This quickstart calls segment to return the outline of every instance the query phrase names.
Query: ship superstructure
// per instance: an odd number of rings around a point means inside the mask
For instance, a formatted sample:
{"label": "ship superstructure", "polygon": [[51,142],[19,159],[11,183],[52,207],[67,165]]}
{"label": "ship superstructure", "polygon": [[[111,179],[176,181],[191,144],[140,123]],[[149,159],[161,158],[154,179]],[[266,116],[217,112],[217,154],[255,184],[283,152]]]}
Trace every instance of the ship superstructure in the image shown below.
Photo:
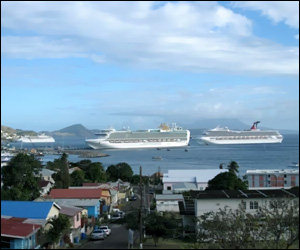
{"label": "ship superstructure", "polygon": [[261,122],[258,121],[253,123],[252,127],[248,130],[241,131],[235,130],[231,130],[227,127],[221,127],[219,126],[211,130],[207,130],[204,134],[200,139],[207,144],[256,144],[263,143],[261,144],[268,143],[282,143],[283,137],[278,131],[274,130],[263,130],[257,129],[257,124]]}
{"label": "ship superstructure", "polygon": [[150,129],[144,130],[130,131],[129,129],[125,130],[116,130],[112,128],[101,130],[101,132],[96,134],[99,137],[96,139],[87,139],[86,142],[91,148],[96,149],[128,149],[151,148],[160,148],[183,147],[189,145],[190,135],[190,131],[177,126],[173,123],[171,127],[164,123],[159,126],[159,129]]}

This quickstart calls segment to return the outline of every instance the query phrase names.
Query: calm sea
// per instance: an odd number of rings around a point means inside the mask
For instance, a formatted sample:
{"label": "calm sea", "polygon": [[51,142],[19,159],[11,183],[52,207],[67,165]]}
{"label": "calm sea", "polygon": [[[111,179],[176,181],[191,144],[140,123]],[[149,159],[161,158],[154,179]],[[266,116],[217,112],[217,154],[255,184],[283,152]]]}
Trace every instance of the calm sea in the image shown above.
{"label": "calm sea", "polygon": [[[128,163],[132,168],[135,174],[139,174],[139,167],[142,166],[143,175],[150,175],[159,170],[165,173],[170,169],[207,169],[218,168],[221,163],[227,164],[233,160],[239,163],[241,176],[245,174],[246,170],[255,169],[293,169],[288,167],[293,162],[299,162],[299,134],[283,134],[285,140],[280,144],[267,144],[245,145],[205,145],[192,138],[187,152],[184,148],[171,148],[169,152],[167,149],[156,150],[158,149],[118,150],[102,150],[101,152],[111,155],[109,157],[93,158],[89,158],[93,162],[101,162],[105,168],[112,164],[116,164],[122,162]],[[85,138],[65,137],[66,138],[57,137],[55,144],[51,147],[76,148],[85,148]],[[46,161],[52,161],[61,156],[55,155],[46,155],[43,160]],[[69,161],[76,162],[84,159],[74,155],[69,155]],[[152,157],[161,157],[161,160],[153,160]],[[19,148],[21,144],[15,143],[15,147]],[[26,147],[33,147],[33,145],[26,144]],[[193,134],[194,139],[198,134]]]}

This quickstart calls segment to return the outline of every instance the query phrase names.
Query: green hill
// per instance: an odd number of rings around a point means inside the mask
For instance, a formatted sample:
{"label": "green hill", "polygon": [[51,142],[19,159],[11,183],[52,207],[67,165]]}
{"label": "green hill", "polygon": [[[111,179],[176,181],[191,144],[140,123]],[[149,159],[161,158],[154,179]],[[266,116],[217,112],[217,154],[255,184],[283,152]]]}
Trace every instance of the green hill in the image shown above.
{"label": "green hill", "polygon": [[84,126],[80,124],[76,124],[67,127],[60,130],[55,131],[51,132],[55,135],[66,135],[82,137],[90,137],[94,135],[94,133],[90,130],[84,127]]}

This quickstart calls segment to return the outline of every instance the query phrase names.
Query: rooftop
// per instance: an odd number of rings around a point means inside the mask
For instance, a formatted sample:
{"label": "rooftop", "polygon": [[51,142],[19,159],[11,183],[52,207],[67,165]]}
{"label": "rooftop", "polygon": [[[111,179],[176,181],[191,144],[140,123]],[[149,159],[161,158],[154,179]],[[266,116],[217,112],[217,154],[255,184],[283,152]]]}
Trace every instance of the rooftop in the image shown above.
{"label": "rooftop", "polygon": [[52,206],[56,206],[59,210],[60,208],[56,203],[52,202],[45,202],[23,201],[1,201],[1,216],[4,215],[21,218],[42,219],[46,219],[52,207]]}
{"label": "rooftop", "polygon": [[102,189],[98,188],[94,189],[79,189],[81,188],[75,189],[76,188],[73,189],[52,189],[50,193],[50,197],[56,199],[62,198],[75,199],[75,198],[80,199],[99,199],[102,197],[108,197],[102,194]]}
{"label": "rooftop", "polygon": [[42,226],[35,224],[29,223],[25,223],[23,222],[27,219],[23,218],[18,218],[14,217],[8,218],[2,218],[1,216],[1,236],[17,238],[23,238],[28,237],[35,233],[37,229],[38,229]]}
{"label": "rooftop", "polygon": [[231,199],[242,198],[246,199],[250,198],[269,198],[290,197],[299,197],[299,187],[286,190],[288,189],[280,189],[258,190],[243,190],[245,191],[237,190],[215,190],[195,191],[191,191],[191,197],[195,199]]}

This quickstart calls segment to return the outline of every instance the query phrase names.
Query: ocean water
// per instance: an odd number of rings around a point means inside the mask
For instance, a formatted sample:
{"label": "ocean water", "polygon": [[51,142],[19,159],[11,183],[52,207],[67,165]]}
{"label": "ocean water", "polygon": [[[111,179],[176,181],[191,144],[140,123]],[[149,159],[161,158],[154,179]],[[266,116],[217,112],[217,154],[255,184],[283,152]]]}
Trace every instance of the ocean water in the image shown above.
{"label": "ocean water", "polygon": [[[159,150],[155,149],[116,150],[99,150],[109,155],[108,157],[94,158],[89,158],[93,162],[101,162],[105,168],[112,164],[116,164],[121,162],[125,162],[129,164],[135,174],[139,174],[139,169],[142,165],[142,175],[151,175],[159,170],[166,174],[169,169],[213,169],[218,168],[221,163],[227,164],[231,161],[236,161],[239,166],[239,175],[243,176],[247,170],[260,169],[293,169],[288,167],[293,162],[299,162],[299,134],[283,134],[284,138],[282,143],[278,144],[234,145],[207,145],[200,143],[194,138],[198,136],[195,133],[186,152],[184,148],[170,148],[170,151],[163,149]],[[85,138],[66,137],[64,138],[55,138],[57,142],[51,147],[76,148],[87,148],[84,142]],[[46,155],[43,160],[44,162],[51,161],[61,156],[57,155]],[[69,161],[76,162],[82,160],[78,155],[69,155]],[[161,157],[161,160],[153,160],[152,157]],[[16,148],[20,148],[20,143],[15,143]],[[23,145],[23,147],[33,147],[33,145]]]}

